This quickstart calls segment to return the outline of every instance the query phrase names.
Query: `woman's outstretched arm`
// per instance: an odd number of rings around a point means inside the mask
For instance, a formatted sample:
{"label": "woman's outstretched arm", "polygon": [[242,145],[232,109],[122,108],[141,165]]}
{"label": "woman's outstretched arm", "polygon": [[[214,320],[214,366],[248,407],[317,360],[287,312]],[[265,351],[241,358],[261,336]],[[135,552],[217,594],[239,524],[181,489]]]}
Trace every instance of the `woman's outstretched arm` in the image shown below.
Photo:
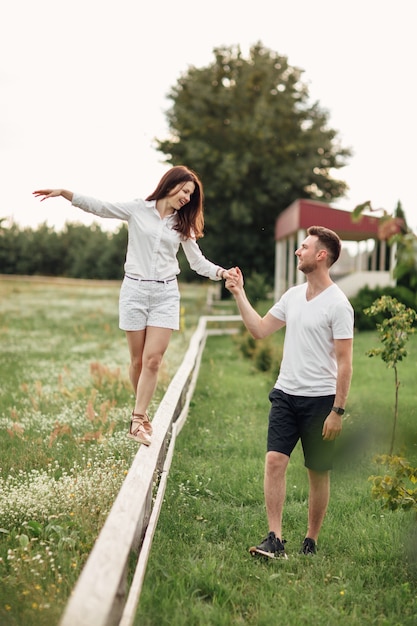
{"label": "woman's outstretched arm", "polygon": [[63,189],[43,189],[32,192],[35,197],[40,197],[41,201],[43,201],[46,199],[54,197],[58,197],[60,196],[71,202],[73,198],[73,192]]}

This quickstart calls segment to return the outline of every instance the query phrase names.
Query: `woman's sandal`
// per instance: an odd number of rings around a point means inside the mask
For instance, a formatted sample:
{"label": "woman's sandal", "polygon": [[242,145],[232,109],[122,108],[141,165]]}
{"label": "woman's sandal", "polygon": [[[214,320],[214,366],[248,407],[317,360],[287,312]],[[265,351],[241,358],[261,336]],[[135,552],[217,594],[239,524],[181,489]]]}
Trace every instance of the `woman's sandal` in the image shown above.
{"label": "woman's sandal", "polygon": [[[143,417],[143,425],[145,430],[149,436],[152,436],[153,432],[153,428],[149,419],[149,416],[145,413]],[[132,415],[135,415],[133,412]]]}
{"label": "woman's sandal", "polygon": [[128,436],[137,442],[149,446],[151,442],[150,436],[146,430],[145,424],[146,422],[145,416],[143,415],[132,413],[132,418],[130,422],[130,426]]}

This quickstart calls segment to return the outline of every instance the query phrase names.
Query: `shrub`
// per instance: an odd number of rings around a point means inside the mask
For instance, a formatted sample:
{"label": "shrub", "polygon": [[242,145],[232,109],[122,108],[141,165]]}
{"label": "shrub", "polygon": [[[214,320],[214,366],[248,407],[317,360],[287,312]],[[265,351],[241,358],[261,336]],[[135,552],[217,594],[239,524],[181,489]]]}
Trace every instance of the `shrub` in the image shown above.
{"label": "shrub", "polygon": [[240,350],[244,357],[252,360],[256,369],[264,372],[271,371],[274,375],[278,375],[282,359],[282,346],[277,344],[272,335],[264,339],[255,340],[249,332],[245,330],[236,339]]}
{"label": "shrub", "polygon": [[254,357],[256,368],[261,371],[268,371],[272,369],[274,362],[273,354],[273,350],[271,345],[261,345],[255,353]]}
{"label": "shrub", "polygon": [[372,492],[373,498],[382,500],[384,509],[395,510],[400,509],[417,511],[417,478],[417,468],[411,466],[406,459],[398,456],[380,455],[375,458],[375,462],[380,465],[388,466],[391,473],[381,476],[372,476],[368,479],[373,483]]}
{"label": "shrub", "polygon": [[271,285],[269,284],[266,276],[262,274],[256,272],[252,272],[249,277],[245,278],[245,290],[248,298],[251,303],[256,307],[256,302],[267,300],[268,296],[272,289]]}
{"label": "shrub", "polygon": [[355,328],[362,331],[371,330],[376,330],[377,324],[381,324],[387,316],[384,312],[380,312],[377,316],[370,317],[364,313],[365,309],[369,308],[376,300],[385,295],[394,298],[399,302],[403,304],[407,307],[416,310],[417,306],[416,296],[413,291],[403,286],[379,288],[370,289],[367,285],[360,290],[356,296],[349,299],[355,311]]}

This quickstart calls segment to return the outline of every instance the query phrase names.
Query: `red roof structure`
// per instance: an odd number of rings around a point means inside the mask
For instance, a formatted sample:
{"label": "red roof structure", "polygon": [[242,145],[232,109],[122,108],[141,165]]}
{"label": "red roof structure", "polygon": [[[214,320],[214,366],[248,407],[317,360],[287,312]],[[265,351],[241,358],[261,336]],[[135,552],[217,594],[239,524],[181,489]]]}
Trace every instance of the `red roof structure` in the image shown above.
{"label": "red roof structure", "polygon": [[301,229],[305,230],[309,227],[315,225],[323,226],[335,231],[343,241],[360,241],[373,238],[377,238],[378,230],[379,218],[373,216],[365,215],[357,222],[352,222],[352,213],[348,211],[334,208],[325,203],[306,199],[298,199],[282,212],[277,219],[275,229],[275,240],[278,241],[285,238]]}
{"label": "red roof structure", "polygon": [[305,238],[309,227],[315,225],[326,227],[336,232],[344,243],[356,242],[358,250],[354,259],[354,269],[343,268],[341,275],[338,271],[342,267],[340,263],[333,271],[332,276],[349,297],[358,291],[361,286],[367,285],[371,287],[391,285],[395,284],[392,271],[395,265],[395,245],[389,247],[386,241],[381,241],[370,252],[360,242],[371,240],[378,240],[379,218],[371,215],[364,215],[357,221],[353,221],[351,212],[335,208],[326,203],[307,199],[297,199],[278,216],[275,226],[275,279],[274,294],[276,301],[286,289],[305,280],[304,274],[297,271],[297,260],[295,252]]}

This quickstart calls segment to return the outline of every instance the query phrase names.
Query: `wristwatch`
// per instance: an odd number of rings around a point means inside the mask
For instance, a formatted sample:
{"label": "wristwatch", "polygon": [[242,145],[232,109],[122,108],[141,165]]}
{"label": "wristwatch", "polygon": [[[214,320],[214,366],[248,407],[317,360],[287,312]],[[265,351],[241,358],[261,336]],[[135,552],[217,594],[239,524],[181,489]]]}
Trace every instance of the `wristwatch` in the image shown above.
{"label": "wristwatch", "polygon": [[342,407],[333,406],[331,410],[341,416],[345,413],[345,409],[341,408]]}

